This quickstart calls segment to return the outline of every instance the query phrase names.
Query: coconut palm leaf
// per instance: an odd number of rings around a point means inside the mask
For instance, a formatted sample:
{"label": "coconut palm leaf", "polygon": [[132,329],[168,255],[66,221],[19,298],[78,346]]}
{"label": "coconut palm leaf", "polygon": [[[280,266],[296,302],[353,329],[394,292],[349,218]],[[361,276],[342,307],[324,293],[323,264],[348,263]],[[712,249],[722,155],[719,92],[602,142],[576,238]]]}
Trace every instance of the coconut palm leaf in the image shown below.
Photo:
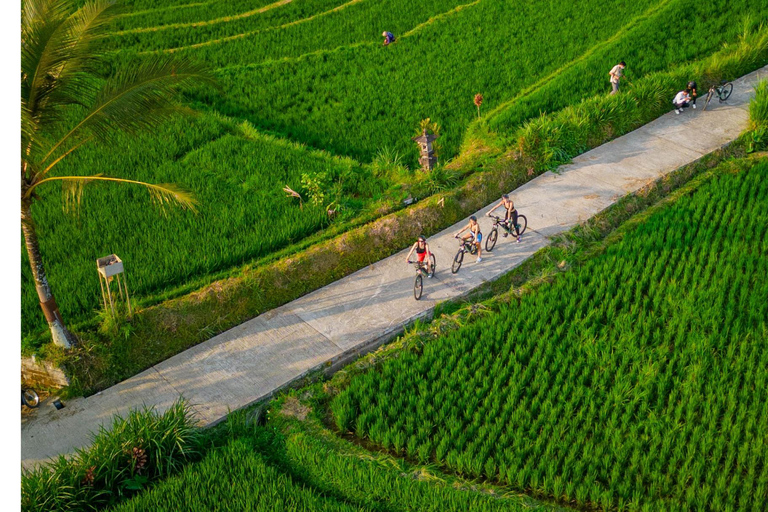
{"label": "coconut palm leaf", "polygon": [[96,99],[96,103],[72,129],[56,142],[42,160],[43,162],[61,148],[73,143],[82,137],[93,137],[100,142],[111,142],[118,133],[134,133],[155,127],[180,111],[180,107],[174,102],[178,87],[189,86],[203,81],[213,83],[213,78],[203,66],[192,61],[164,56],[157,56],[132,69],[125,69],[116,73],[102,89]]}

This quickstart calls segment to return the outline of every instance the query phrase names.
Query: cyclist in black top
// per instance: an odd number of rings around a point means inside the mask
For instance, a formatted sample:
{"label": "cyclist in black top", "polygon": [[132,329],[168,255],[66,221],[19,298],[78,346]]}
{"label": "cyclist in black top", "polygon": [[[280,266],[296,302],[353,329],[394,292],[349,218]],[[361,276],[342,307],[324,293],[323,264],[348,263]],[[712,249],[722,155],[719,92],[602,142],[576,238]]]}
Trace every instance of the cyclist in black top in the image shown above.
{"label": "cyclist in black top", "polygon": [[[518,213],[515,208],[513,203],[508,194],[504,194],[500,202],[489,211],[486,215],[491,216],[492,212],[503,206],[505,208],[506,212],[504,221],[507,226],[507,229],[511,231],[513,226],[517,237],[517,241],[520,243],[521,239],[518,227],[517,228]],[[506,238],[507,233],[503,231],[502,236]]]}
{"label": "cyclist in black top", "polygon": [[434,276],[434,272],[432,268],[431,257],[431,252],[425,237],[420,235],[406,257],[406,262],[410,264],[410,255],[415,251],[417,255],[418,261],[422,263],[426,260],[427,266],[428,277],[431,278]]}

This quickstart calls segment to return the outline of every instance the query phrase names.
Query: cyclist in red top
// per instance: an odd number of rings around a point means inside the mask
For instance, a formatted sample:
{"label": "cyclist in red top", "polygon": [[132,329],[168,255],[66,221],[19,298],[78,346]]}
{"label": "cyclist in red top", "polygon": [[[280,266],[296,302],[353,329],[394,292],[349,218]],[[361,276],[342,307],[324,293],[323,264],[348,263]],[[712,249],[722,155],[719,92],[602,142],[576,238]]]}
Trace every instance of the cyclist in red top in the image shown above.
{"label": "cyclist in red top", "polygon": [[434,274],[431,261],[431,252],[425,237],[422,235],[418,237],[416,244],[414,244],[406,257],[406,263],[410,263],[410,256],[415,251],[418,257],[418,261],[422,263],[426,260],[427,266],[428,278],[433,278]]}

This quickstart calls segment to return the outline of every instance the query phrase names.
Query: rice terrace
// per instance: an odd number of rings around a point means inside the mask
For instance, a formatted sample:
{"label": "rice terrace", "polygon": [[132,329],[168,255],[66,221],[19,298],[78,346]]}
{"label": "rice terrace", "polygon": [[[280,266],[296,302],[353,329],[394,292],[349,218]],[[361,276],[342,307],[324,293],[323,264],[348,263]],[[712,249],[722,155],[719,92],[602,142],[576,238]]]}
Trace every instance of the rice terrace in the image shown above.
{"label": "rice terrace", "polygon": [[768,4],[759,1],[621,0],[543,1],[461,0],[23,0],[21,12],[21,263],[22,449],[21,510],[29,511],[260,510],[289,511],[768,511]]}

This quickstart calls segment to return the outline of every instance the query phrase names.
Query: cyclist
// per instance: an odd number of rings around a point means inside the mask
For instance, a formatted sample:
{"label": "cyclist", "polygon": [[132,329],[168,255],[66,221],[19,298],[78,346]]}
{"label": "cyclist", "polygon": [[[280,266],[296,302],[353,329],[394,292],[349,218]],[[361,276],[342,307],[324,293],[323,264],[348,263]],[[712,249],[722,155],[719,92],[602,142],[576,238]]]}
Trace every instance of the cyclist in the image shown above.
{"label": "cyclist", "polygon": [[[503,223],[506,225],[506,229],[511,233],[511,226],[514,226],[517,242],[521,242],[521,238],[517,224],[518,217],[518,213],[514,206],[513,202],[510,198],[508,194],[504,194],[500,202],[489,211],[486,215],[490,217],[495,210],[501,207],[505,207],[506,213]],[[503,238],[507,236],[507,233],[505,230],[502,234]],[[509,224],[511,219],[511,225]]]}
{"label": "cyclist", "polygon": [[697,83],[694,81],[689,81],[686,90],[691,98],[692,108],[696,109],[697,86]]}
{"label": "cyclist", "polygon": [[476,261],[481,262],[482,261],[481,254],[481,248],[482,234],[476,217],[474,215],[469,218],[469,224],[455,234],[455,237],[459,237],[459,235],[465,231],[469,230],[468,234],[463,236],[462,240],[466,241],[473,240],[476,245],[478,257]]}
{"label": "cyclist", "polygon": [[432,268],[431,257],[431,252],[425,237],[420,235],[406,257],[406,262],[410,264],[410,256],[415,250],[419,262],[423,263],[426,259],[428,276],[430,278],[434,277],[434,272]]}

